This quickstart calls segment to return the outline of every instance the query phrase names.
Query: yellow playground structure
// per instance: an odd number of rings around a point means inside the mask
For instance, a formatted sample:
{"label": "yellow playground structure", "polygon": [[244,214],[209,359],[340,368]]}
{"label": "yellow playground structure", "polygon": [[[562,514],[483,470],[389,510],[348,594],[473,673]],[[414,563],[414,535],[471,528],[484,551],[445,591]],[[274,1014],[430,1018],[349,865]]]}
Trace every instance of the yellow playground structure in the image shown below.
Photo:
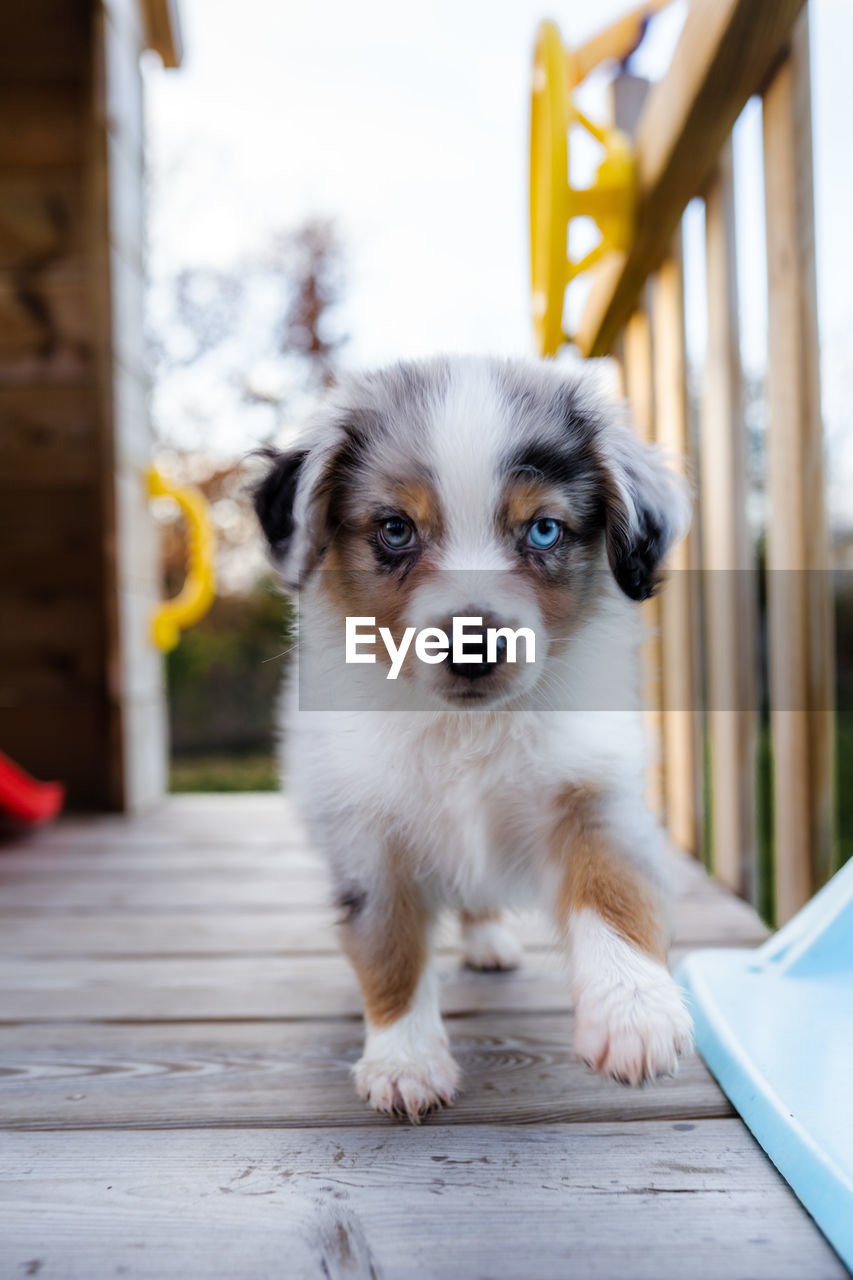
{"label": "yellow playground structure", "polygon": [[[575,50],[565,47],[557,25],[551,20],[542,21],[536,39],[532,86],[530,156],[530,237],[533,323],[538,353],[551,357],[566,339],[562,320],[565,289],[574,278],[595,265],[611,250],[627,251],[634,231],[635,199],[635,166],[632,144],[626,133],[612,125],[595,123],[579,107],[573,97],[574,90],[603,60],[625,60],[641,40],[647,20],[671,0],[649,0]],[[570,138],[574,126],[580,126],[600,144],[604,153],[592,185],[581,190],[572,184]],[[568,257],[569,222],[578,217],[591,217],[601,233],[601,241],[577,262]]]}

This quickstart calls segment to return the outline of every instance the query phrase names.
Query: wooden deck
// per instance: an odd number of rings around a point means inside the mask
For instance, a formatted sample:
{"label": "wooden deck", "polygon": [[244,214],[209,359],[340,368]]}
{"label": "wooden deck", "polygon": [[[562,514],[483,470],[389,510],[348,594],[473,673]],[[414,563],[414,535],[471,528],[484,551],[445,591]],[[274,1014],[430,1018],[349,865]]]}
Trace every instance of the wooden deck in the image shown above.
{"label": "wooden deck", "polygon": [[[378,1118],[356,1101],[347,1073],[360,1044],[359,1000],[353,977],[336,949],[323,872],[279,796],[177,798],[149,818],[71,820],[0,850],[0,935],[3,957],[0,1017],[0,1277],[160,1278],[372,1277],[561,1278],[569,1277],[819,1280],[848,1273],[748,1133],[698,1059],[686,1061],[677,1079],[635,1091],[601,1081],[572,1060],[566,973],[543,928],[525,919],[526,965],[517,975],[463,973],[452,933],[443,949],[443,1003],[466,1084],[456,1107],[415,1129]],[[696,945],[753,945],[765,935],[752,910],[708,882],[697,864],[680,858],[674,870],[679,896],[674,959]]]}

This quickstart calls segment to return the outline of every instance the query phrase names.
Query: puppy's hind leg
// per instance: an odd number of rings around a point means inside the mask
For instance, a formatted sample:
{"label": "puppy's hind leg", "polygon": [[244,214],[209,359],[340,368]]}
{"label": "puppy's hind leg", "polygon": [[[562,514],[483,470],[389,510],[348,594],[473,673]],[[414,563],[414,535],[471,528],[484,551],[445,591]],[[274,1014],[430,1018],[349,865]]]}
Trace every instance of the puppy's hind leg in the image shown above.
{"label": "puppy's hind leg", "polygon": [[[678,1058],[692,1048],[692,1023],[679,988],[667,970],[664,897],[652,874],[626,845],[626,837],[609,821],[605,799],[577,794],[567,798],[566,810],[556,826],[554,852],[561,869],[558,909],[559,922],[568,927],[571,949],[573,999],[576,1019],[575,1050],[590,1066],[622,1082],[635,1085],[677,1071]],[[637,815],[636,839],[642,838],[643,821],[648,819],[650,839],[662,839],[646,811]]]}
{"label": "puppy's hind leg", "polygon": [[352,1070],[359,1096],[380,1112],[405,1117],[415,1124],[432,1109],[453,1103],[459,1080],[459,1070],[450,1053],[440,1014],[437,976],[433,970],[429,945],[430,918],[417,886],[397,880],[384,884],[373,902],[368,896],[360,899],[341,924],[342,944],[358,976],[365,1003],[366,1036],[363,1055]]}
{"label": "puppy's hind leg", "polygon": [[477,914],[461,911],[460,918],[463,946],[463,962],[468,968],[484,971],[513,970],[521,964],[522,948],[515,936],[503,922],[499,912]]}

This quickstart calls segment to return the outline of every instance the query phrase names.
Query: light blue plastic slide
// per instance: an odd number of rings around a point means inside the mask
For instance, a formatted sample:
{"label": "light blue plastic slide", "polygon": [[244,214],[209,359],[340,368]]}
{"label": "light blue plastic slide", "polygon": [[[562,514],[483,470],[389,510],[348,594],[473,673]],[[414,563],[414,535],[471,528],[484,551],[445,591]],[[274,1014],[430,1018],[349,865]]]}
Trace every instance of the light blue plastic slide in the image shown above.
{"label": "light blue plastic slide", "polygon": [[853,1271],[853,859],[793,919],[757,950],[702,950],[689,955],[675,975],[689,995],[699,1052],[743,1119],[847,1265]]}

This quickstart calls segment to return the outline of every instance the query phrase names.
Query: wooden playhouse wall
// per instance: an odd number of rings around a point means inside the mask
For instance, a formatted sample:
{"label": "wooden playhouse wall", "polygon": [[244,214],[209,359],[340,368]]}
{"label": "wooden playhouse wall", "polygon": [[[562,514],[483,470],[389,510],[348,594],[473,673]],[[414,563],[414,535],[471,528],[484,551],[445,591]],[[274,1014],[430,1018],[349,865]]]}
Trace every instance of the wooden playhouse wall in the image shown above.
{"label": "wooden playhouse wall", "polygon": [[147,42],[143,13],[136,3],[101,4],[88,0],[6,0],[0,8],[0,747],[37,775],[65,780],[75,808],[137,808],[163,791],[166,758],[161,661],[147,641],[147,618],[158,592],[156,546],[144,492],[144,467],[151,461],[143,328],[143,115],[139,55]]}

